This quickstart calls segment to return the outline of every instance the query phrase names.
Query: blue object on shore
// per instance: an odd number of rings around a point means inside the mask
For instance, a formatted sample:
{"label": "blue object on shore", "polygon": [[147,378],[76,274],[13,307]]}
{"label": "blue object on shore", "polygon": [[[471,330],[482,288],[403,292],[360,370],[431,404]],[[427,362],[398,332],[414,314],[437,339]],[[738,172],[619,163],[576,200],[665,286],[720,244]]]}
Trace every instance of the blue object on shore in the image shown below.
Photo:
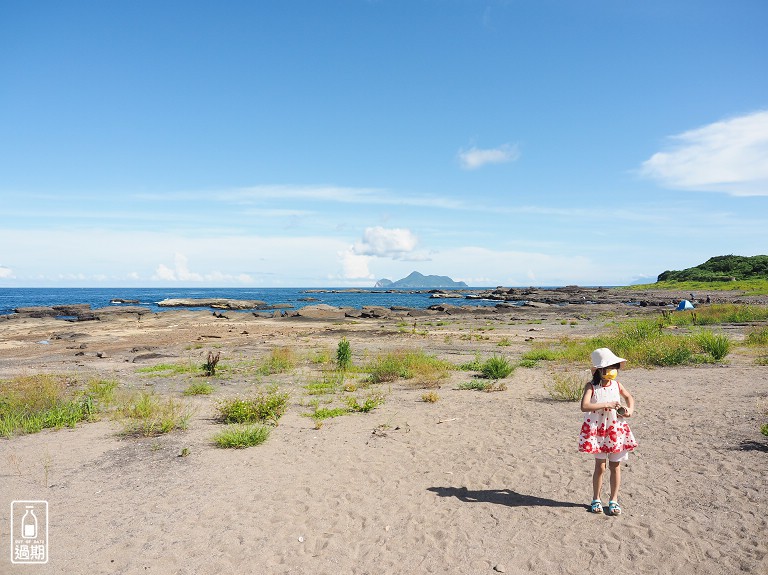
{"label": "blue object on shore", "polygon": [[686,310],[690,310],[694,309],[694,307],[692,303],[688,300],[682,300],[678,305],[676,309],[679,311]]}

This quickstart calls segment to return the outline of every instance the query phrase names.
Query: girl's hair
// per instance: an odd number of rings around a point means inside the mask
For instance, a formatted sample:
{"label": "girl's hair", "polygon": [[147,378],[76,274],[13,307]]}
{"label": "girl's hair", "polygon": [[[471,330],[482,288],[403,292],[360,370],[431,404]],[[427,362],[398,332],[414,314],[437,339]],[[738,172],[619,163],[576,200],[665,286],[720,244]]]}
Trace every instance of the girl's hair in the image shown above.
{"label": "girl's hair", "polygon": [[599,385],[602,379],[601,372],[602,369],[620,369],[620,364],[613,364],[615,365],[607,366],[604,368],[597,368],[594,372],[592,378],[591,385]]}

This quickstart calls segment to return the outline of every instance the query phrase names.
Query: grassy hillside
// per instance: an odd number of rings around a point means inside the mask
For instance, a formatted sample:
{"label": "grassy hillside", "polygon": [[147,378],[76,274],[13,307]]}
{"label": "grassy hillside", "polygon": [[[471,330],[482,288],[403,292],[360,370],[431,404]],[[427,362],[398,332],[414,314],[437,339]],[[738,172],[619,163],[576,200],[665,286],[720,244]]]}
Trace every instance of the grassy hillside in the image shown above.
{"label": "grassy hillside", "polygon": [[[713,257],[698,266],[678,271],[666,271],[658,276],[657,282],[726,282],[731,283],[735,281],[752,280],[768,280],[768,255],[761,255],[749,257],[730,255]],[[725,289],[735,289],[732,284]]]}

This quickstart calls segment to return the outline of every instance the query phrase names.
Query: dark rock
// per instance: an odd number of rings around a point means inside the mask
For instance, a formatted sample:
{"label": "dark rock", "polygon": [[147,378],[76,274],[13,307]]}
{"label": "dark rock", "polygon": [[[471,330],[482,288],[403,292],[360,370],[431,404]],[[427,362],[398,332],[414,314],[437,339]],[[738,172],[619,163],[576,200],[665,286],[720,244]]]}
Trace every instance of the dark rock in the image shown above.
{"label": "dark rock", "polygon": [[61,315],[51,307],[37,306],[31,307],[21,307],[14,309],[14,311],[17,317],[37,318],[50,317],[55,317]]}
{"label": "dark rock", "polygon": [[392,316],[392,311],[388,308],[383,307],[379,306],[363,306],[361,313],[361,317],[366,318],[384,318]]}
{"label": "dark rock", "polygon": [[304,307],[296,311],[296,315],[308,319],[344,319],[345,315],[345,311],[340,308],[324,304],[319,304],[317,305]]}
{"label": "dark rock", "polygon": [[134,357],[132,361],[133,363],[162,358],[171,357],[166,355],[158,353],[151,353],[141,354]]}

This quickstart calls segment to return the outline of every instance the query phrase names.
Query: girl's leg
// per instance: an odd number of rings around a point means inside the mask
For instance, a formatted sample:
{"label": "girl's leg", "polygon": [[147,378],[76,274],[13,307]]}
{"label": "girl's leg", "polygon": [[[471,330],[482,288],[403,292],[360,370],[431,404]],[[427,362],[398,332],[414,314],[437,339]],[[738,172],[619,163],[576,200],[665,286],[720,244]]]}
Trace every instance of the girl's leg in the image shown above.
{"label": "girl's leg", "polygon": [[606,459],[597,459],[596,457],[593,478],[593,500],[599,500],[603,477],[606,467]]}
{"label": "girl's leg", "polygon": [[609,462],[610,470],[610,501],[619,501],[617,499],[621,481],[621,468],[620,466],[621,462]]}

